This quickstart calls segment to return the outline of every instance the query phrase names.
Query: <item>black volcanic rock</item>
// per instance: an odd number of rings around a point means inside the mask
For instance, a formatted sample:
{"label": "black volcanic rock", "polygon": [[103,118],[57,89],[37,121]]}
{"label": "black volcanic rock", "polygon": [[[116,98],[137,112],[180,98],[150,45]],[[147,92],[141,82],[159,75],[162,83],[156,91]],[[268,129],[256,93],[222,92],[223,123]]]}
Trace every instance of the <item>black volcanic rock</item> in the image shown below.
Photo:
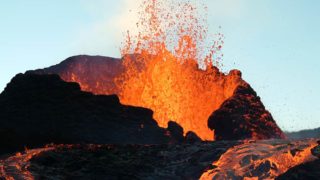
{"label": "black volcanic rock", "polygon": [[172,137],[171,139],[171,143],[180,143],[184,141],[183,128],[177,123],[173,121],[169,121],[167,130],[170,132],[170,136]]}
{"label": "black volcanic rock", "polygon": [[317,159],[317,160],[301,164],[290,169],[286,172],[277,177],[276,180],[289,180],[287,179],[294,180],[319,180],[320,176],[320,170],[319,172],[320,166],[320,159]]}
{"label": "black volcanic rock", "polygon": [[59,143],[92,143],[149,144],[166,143],[170,140],[166,134],[166,130],[158,127],[156,121],[152,119],[153,111],[143,108],[121,105],[116,95],[94,95],[91,93],[81,91],[78,83],[69,83],[62,81],[58,75],[17,74],[0,95],[0,150],[19,148],[25,146],[37,146],[52,142]]}
{"label": "black volcanic rock", "polygon": [[62,146],[52,151],[45,152],[33,157],[30,162],[30,167],[27,169],[33,174],[36,179],[125,179],[198,179],[206,168],[212,167],[212,162],[218,160],[221,155],[229,148],[237,144],[237,142],[231,141],[226,143],[221,141],[219,142],[203,142],[196,145],[191,144],[157,145],[144,146],[136,145],[103,145],[99,147],[84,145],[81,146],[75,145],[71,148]]}
{"label": "black volcanic rock", "polygon": [[197,134],[191,131],[188,131],[186,134],[185,138],[185,142],[188,143],[192,143],[201,142],[202,141],[201,138],[200,138],[196,135]]}
{"label": "black volcanic rock", "polygon": [[284,138],[284,135],[280,129],[276,124],[273,118],[269,112],[265,108],[260,99],[257,95],[255,91],[251,88],[249,84],[244,84],[237,87],[232,97],[228,99],[223,103],[219,109],[212,113],[208,120],[208,126],[210,129],[214,129],[215,135],[215,140],[226,140],[249,139],[259,139],[280,138]]}

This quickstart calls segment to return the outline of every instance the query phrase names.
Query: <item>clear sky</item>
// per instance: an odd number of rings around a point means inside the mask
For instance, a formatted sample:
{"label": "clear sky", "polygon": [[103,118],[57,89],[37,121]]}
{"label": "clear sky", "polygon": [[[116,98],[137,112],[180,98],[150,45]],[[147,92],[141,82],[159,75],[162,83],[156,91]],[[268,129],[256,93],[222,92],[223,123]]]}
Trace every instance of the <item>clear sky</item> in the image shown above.
{"label": "clear sky", "polygon": [[[248,81],[261,97],[266,107],[273,115],[280,127],[285,130],[298,130],[302,129],[320,127],[320,61],[319,57],[320,47],[320,1],[312,0],[205,0],[208,6],[210,31],[214,33],[218,31],[218,26],[222,27],[220,31],[226,36],[225,45],[223,49],[225,66],[223,70],[226,72],[231,69],[240,69],[243,73],[243,78]],[[0,92],[15,74],[32,69],[41,68],[56,64],[70,56],[79,54],[100,55],[118,57],[120,56],[119,50],[122,34],[133,23],[137,0],[56,0],[52,1],[34,0],[1,0],[0,5]]]}

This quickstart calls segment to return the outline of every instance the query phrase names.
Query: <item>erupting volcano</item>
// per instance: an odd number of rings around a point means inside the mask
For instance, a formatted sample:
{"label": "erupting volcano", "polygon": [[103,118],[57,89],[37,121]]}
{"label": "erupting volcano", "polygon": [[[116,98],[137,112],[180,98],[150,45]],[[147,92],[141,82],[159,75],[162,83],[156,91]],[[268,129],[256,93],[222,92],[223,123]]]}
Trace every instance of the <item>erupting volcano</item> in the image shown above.
{"label": "erupting volcano", "polygon": [[[82,90],[92,92],[96,94],[117,94],[123,104],[145,107],[154,111],[154,118],[161,127],[166,127],[169,121],[175,121],[184,128],[184,134],[190,131],[195,132],[202,140],[214,140],[214,128],[208,129],[208,119],[211,114],[220,108],[223,103],[234,95],[235,91],[239,86],[249,86],[241,77],[241,71],[233,70],[226,74],[220,71],[222,55],[221,50],[224,43],[224,37],[221,33],[216,34],[210,43],[209,39],[206,15],[206,7],[200,3],[152,0],[143,2],[139,14],[140,19],[137,23],[138,34],[132,34],[128,31],[121,51],[123,58],[119,60],[96,57],[87,57],[72,58],[56,66],[37,71],[37,73],[57,73],[66,81],[76,82],[80,84]],[[241,114],[245,120],[240,127],[250,134],[244,137],[238,136],[239,139],[246,138],[258,139],[273,138],[284,138],[283,134],[274,121],[270,113],[266,111],[262,105],[262,111],[253,117],[249,116],[245,119],[246,111]],[[247,126],[246,123],[255,123],[255,121],[265,126]],[[267,126],[268,132],[261,135],[258,133]]]}
{"label": "erupting volcano", "polygon": [[[82,55],[70,57],[58,64],[42,69],[33,70],[17,74],[7,85],[0,97],[0,179],[227,179],[284,179],[288,177],[314,179],[319,179],[320,155],[320,140],[314,135],[318,128],[304,134],[309,136],[300,136],[300,133],[284,134],[277,124],[270,112],[266,109],[257,93],[242,77],[242,73],[238,70],[222,71],[224,36],[221,32],[210,35],[207,20],[207,7],[199,1],[171,0],[143,0],[138,13],[138,21],[135,29],[131,29],[123,34],[124,39],[120,49],[121,58]],[[291,137],[306,137],[298,140]]]}

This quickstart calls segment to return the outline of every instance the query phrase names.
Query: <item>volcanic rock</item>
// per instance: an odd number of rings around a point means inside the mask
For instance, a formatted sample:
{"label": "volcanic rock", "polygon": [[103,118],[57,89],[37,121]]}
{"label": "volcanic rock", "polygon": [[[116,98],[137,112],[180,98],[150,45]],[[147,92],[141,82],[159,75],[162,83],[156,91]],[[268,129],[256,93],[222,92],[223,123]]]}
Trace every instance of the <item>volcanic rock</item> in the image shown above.
{"label": "volcanic rock", "polygon": [[219,109],[212,113],[208,120],[208,126],[215,131],[215,140],[225,140],[248,139],[258,139],[281,138],[285,138],[284,134],[276,124],[271,114],[266,110],[259,97],[249,84],[244,84],[237,87],[232,97],[228,99],[223,103]]}
{"label": "volcanic rock", "polygon": [[190,131],[189,130],[186,134],[185,138],[185,142],[188,143],[192,143],[201,142],[201,138],[198,137],[194,132]]}
{"label": "volcanic rock", "polygon": [[206,168],[210,166],[212,162],[217,160],[226,150],[238,142],[215,142],[209,143],[203,142],[196,145],[188,144],[160,145],[140,146],[142,145],[102,145],[98,146],[84,145],[75,145],[71,147],[65,146],[61,146],[52,151],[42,153],[32,158],[29,170],[34,175],[36,179],[96,179],[198,179]]}
{"label": "volcanic rock", "polygon": [[172,138],[171,139],[171,143],[180,143],[184,141],[183,129],[180,125],[175,122],[171,121],[169,121],[167,130],[169,131]]}
{"label": "volcanic rock", "polygon": [[148,109],[137,107],[121,105],[116,95],[94,95],[91,93],[81,91],[80,86],[76,83],[69,83],[62,81],[58,75],[17,74],[0,95],[0,151],[14,149],[24,147],[37,146],[52,142],[57,143],[97,143],[136,144],[160,144],[169,142],[169,138],[164,128],[160,128],[152,117],[153,112]]}
{"label": "volcanic rock", "polygon": [[289,180],[287,179],[294,180],[318,180],[320,176],[320,170],[319,172],[320,166],[320,159],[317,159],[317,160],[301,164],[290,169],[288,171],[281,175],[276,178],[276,180]]}

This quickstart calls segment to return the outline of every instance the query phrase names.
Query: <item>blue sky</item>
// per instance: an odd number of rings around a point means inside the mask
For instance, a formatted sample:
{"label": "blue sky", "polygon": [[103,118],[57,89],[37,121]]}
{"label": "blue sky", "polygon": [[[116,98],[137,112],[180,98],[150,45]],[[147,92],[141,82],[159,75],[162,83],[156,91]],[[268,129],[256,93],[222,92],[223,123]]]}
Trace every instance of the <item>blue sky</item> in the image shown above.
{"label": "blue sky", "polygon": [[[209,12],[208,20],[211,33],[216,33],[221,25],[221,31],[225,36],[225,45],[223,49],[225,66],[222,70],[226,72],[233,68],[240,69],[243,73],[243,78],[250,83],[260,96],[266,107],[273,115],[280,127],[285,130],[295,130],[320,127],[320,97],[318,93],[320,89],[320,63],[319,59],[320,45],[320,1],[312,0],[260,0],[204,0],[208,6]],[[120,57],[119,50],[122,34],[132,24],[137,0],[121,0],[117,1],[105,0],[94,0],[90,1],[80,0],[57,0],[53,1],[33,0],[26,1],[20,0],[2,0],[0,4],[0,92],[15,74],[32,69],[40,68],[56,64],[70,56],[79,54],[100,55]]]}

